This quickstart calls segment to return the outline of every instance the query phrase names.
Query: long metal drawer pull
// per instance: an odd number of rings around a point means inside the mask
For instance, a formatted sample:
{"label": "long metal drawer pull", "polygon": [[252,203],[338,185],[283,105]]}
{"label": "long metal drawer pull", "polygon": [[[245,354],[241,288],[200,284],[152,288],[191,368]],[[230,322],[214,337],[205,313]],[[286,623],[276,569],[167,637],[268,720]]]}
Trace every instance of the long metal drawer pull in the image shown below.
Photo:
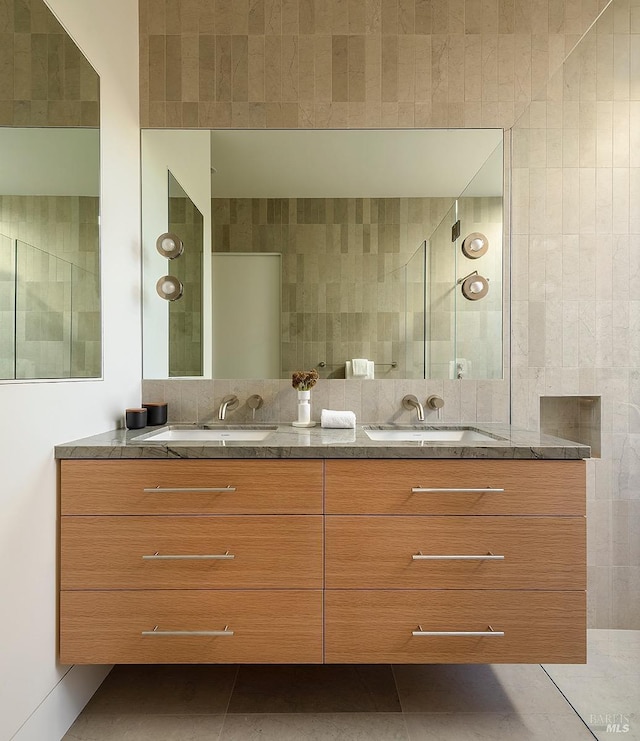
{"label": "long metal drawer pull", "polygon": [[170,554],[166,555],[161,555],[157,552],[152,555],[143,555],[142,560],[231,560],[235,558],[235,554],[230,554],[228,551],[223,554],[188,555],[174,555]]}
{"label": "long metal drawer pull", "polygon": [[435,487],[413,487],[410,493],[435,493],[440,492],[463,493],[497,493],[504,492],[505,488],[482,487],[484,488],[457,488]]}
{"label": "long metal drawer pull", "polygon": [[503,555],[495,555],[490,552],[484,555],[424,555],[421,551],[411,556],[413,560],[458,560],[462,561],[483,560],[504,560],[505,556]]}
{"label": "long metal drawer pull", "polygon": [[425,636],[474,636],[478,637],[491,636],[497,636],[499,637],[504,636],[504,631],[496,631],[489,625],[487,631],[424,631],[421,625],[419,625],[417,630],[412,631],[412,636],[422,637]]}
{"label": "long metal drawer pull", "polygon": [[229,485],[226,487],[161,487],[145,488],[142,490],[146,493],[159,493],[182,492],[214,493],[227,493],[236,491],[236,487]]}
{"label": "long metal drawer pull", "polygon": [[158,626],[155,626],[153,630],[149,631],[143,631],[140,633],[144,636],[215,636],[234,636],[234,631],[229,629],[228,624],[223,630],[203,631],[182,631],[162,630],[158,630]]}

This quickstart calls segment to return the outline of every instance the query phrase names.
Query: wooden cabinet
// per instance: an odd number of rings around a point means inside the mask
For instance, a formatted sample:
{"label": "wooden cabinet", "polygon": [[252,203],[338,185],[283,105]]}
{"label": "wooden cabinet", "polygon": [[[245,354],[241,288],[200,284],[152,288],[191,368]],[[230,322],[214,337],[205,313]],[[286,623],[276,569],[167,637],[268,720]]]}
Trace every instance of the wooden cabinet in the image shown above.
{"label": "wooden cabinet", "polygon": [[323,461],[134,460],[130,461],[65,460],[61,462],[60,659],[63,663],[116,663],[253,662],[319,663],[323,662],[322,603],[323,571]]}
{"label": "wooden cabinet", "polygon": [[586,648],[585,462],[579,461],[511,460],[179,460],[67,460],[61,461],[60,658],[63,663],[274,662],[282,663],[585,662]]}
{"label": "wooden cabinet", "polygon": [[325,605],[325,662],[462,663],[507,662],[528,663],[583,663],[586,659],[586,582],[585,463],[581,461],[445,460],[327,460],[325,475],[326,528]]}

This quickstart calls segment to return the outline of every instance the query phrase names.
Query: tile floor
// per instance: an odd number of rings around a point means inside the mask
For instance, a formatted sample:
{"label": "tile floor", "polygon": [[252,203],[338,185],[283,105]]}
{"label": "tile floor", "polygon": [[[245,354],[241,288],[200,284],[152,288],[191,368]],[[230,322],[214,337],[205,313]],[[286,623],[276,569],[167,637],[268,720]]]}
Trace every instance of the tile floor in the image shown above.
{"label": "tile floor", "polygon": [[[589,741],[619,738],[640,740],[640,631],[589,631],[589,663],[584,666],[492,665],[342,666],[116,666],[63,739],[68,741],[387,741]],[[604,715],[623,714],[621,732],[607,731]],[[630,723],[628,732],[622,730],[625,722]]]}

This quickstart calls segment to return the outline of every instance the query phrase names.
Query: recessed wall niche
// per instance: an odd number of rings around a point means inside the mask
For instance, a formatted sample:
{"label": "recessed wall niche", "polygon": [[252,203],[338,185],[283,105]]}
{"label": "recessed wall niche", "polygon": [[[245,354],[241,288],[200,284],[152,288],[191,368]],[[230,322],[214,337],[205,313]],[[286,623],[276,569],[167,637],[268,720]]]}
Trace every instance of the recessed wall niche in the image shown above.
{"label": "recessed wall niche", "polygon": [[541,396],[540,401],[540,432],[585,444],[590,446],[592,458],[601,456],[601,396]]}

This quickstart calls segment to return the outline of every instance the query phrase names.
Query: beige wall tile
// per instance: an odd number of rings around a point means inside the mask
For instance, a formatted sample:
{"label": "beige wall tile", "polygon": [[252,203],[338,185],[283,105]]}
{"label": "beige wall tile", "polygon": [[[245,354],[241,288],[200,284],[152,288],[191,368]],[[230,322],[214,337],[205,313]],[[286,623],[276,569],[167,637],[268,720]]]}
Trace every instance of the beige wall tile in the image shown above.
{"label": "beige wall tile", "polygon": [[349,37],[345,35],[334,35],[332,38],[332,54],[331,59],[332,81],[332,100],[336,102],[345,102],[349,100]]}

